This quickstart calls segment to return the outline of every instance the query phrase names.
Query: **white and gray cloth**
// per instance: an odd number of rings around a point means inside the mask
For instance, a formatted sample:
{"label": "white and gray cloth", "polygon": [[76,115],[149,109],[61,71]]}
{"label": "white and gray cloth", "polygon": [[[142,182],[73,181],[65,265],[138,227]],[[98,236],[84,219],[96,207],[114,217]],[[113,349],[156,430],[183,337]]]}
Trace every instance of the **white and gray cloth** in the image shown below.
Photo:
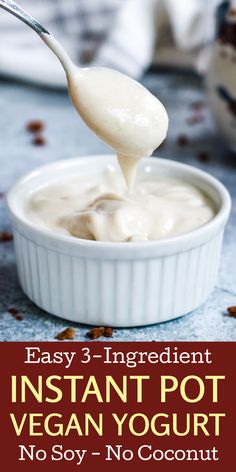
{"label": "white and gray cloth", "polygon": [[[81,65],[99,65],[111,67],[126,73],[135,78],[139,78],[153,61],[163,65],[200,66],[203,48],[213,36],[214,24],[214,9],[219,0],[18,0],[19,4],[40,21],[64,46],[74,61]],[[58,61],[31,29],[5,11],[0,8],[0,75],[8,76],[51,86],[64,87],[66,82],[63,71]]]}

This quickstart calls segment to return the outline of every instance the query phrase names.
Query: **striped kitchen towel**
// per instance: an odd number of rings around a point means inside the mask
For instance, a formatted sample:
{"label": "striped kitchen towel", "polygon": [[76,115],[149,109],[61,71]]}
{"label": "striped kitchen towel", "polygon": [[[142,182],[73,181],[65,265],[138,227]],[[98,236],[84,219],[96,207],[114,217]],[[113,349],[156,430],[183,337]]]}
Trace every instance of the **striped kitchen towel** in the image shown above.
{"label": "striped kitchen towel", "polygon": [[[212,29],[205,21],[213,19],[214,6],[220,0],[33,0],[18,0],[19,4],[40,21],[64,46],[72,58],[77,64],[86,65],[99,65],[111,67],[126,73],[135,78],[139,78],[150,65],[155,57],[159,63],[180,65],[193,63],[204,45],[212,36]],[[52,86],[65,86],[65,78],[64,73],[58,61],[31,29],[5,11],[0,8],[0,74]]]}

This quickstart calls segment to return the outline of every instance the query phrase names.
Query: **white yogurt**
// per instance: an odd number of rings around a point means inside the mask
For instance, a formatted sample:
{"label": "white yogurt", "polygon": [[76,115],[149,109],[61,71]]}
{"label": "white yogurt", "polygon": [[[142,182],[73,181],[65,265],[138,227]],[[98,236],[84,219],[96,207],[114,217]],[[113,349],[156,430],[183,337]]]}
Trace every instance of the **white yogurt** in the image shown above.
{"label": "white yogurt", "polygon": [[129,189],[134,182],[138,162],[142,157],[150,156],[166,137],[168,126],[168,115],[162,103],[140,84],[123,74],[108,68],[88,68],[81,71],[77,68],[75,74],[69,74],[69,90],[74,105],[86,123],[100,138],[117,152],[118,160]]}
{"label": "white yogurt", "polygon": [[75,177],[38,190],[29,200],[25,210],[28,218],[38,226],[45,227],[55,232],[74,236],[80,238],[101,241],[111,241],[115,242],[155,240],[177,236],[193,230],[203,225],[214,217],[215,212],[212,202],[195,187],[181,181],[155,175],[146,176],[136,182],[135,191],[131,194],[127,192],[121,177],[112,167],[102,174],[90,175],[86,177]]}

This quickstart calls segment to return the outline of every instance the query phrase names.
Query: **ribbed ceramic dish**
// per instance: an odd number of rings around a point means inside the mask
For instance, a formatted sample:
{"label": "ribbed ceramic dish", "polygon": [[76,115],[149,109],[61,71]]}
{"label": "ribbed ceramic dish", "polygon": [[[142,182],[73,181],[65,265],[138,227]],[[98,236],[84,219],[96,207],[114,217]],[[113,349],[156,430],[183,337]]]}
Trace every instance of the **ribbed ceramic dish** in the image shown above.
{"label": "ribbed ceramic dish", "polygon": [[210,196],[218,210],[216,216],[204,226],[185,235],[160,241],[121,243],[109,243],[84,240],[53,233],[49,230],[37,227],[28,220],[24,210],[26,201],[30,194],[40,186],[75,175],[87,175],[100,172],[109,164],[116,165],[115,156],[104,156],[90,156],[53,163],[38,169],[19,180],[7,194],[7,204],[13,227],[17,265],[20,283],[23,290],[34,303],[49,313],[72,321],[95,325],[105,325],[129,327],[163,322],[189,313],[205,301],[215,285],[219,263],[224,229],[229,216],[231,203],[229,194],[221,183],[208,174],[190,166],[157,158],[143,159],[138,172],[153,172],[178,178],[195,185]]}

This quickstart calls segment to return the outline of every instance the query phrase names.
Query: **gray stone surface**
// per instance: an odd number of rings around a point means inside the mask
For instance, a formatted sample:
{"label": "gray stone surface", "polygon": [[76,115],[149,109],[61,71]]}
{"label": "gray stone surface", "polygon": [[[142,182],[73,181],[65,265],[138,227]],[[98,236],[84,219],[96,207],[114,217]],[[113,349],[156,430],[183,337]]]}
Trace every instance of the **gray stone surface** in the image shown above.
{"label": "gray stone surface", "polygon": [[[59,159],[92,153],[111,152],[84,125],[72,107],[66,93],[30,87],[30,86],[2,81],[0,85],[0,124],[1,136],[0,159],[0,192],[5,192],[15,181],[18,177],[40,165]],[[188,163],[204,169],[218,178],[227,186],[235,204],[236,194],[236,157],[226,150],[218,139],[207,108],[203,110],[204,120],[192,126],[186,124],[186,119],[194,114],[191,105],[195,100],[205,98],[200,80],[195,76],[177,73],[162,72],[157,75],[153,73],[148,74],[144,80],[146,86],[160,97],[166,106],[170,116],[170,127],[167,141],[157,155]],[[234,204],[232,214],[226,232],[219,276],[217,286],[208,301],[195,312],[174,321],[153,326],[130,329],[120,329],[115,331],[113,341],[205,341],[236,341],[236,320],[226,315],[226,306],[236,305],[236,271],[235,267],[236,255],[236,208]],[[68,322],[53,317],[39,309],[27,299],[18,285],[13,247],[12,243],[0,243],[0,341],[32,341],[53,340],[56,333],[68,326]],[[31,119],[43,119],[46,124],[45,135],[48,144],[41,147],[32,145],[32,136],[25,130],[25,123]],[[0,198],[0,230],[10,229],[9,222],[4,206],[3,198]],[[23,314],[23,321],[16,321],[6,310],[13,305]],[[85,340],[88,327],[75,324],[77,340]],[[186,134],[191,142],[183,148],[177,144],[178,134]],[[199,161],[197,157],[199,152],[209,152],[211,161],[204,163]]]}

